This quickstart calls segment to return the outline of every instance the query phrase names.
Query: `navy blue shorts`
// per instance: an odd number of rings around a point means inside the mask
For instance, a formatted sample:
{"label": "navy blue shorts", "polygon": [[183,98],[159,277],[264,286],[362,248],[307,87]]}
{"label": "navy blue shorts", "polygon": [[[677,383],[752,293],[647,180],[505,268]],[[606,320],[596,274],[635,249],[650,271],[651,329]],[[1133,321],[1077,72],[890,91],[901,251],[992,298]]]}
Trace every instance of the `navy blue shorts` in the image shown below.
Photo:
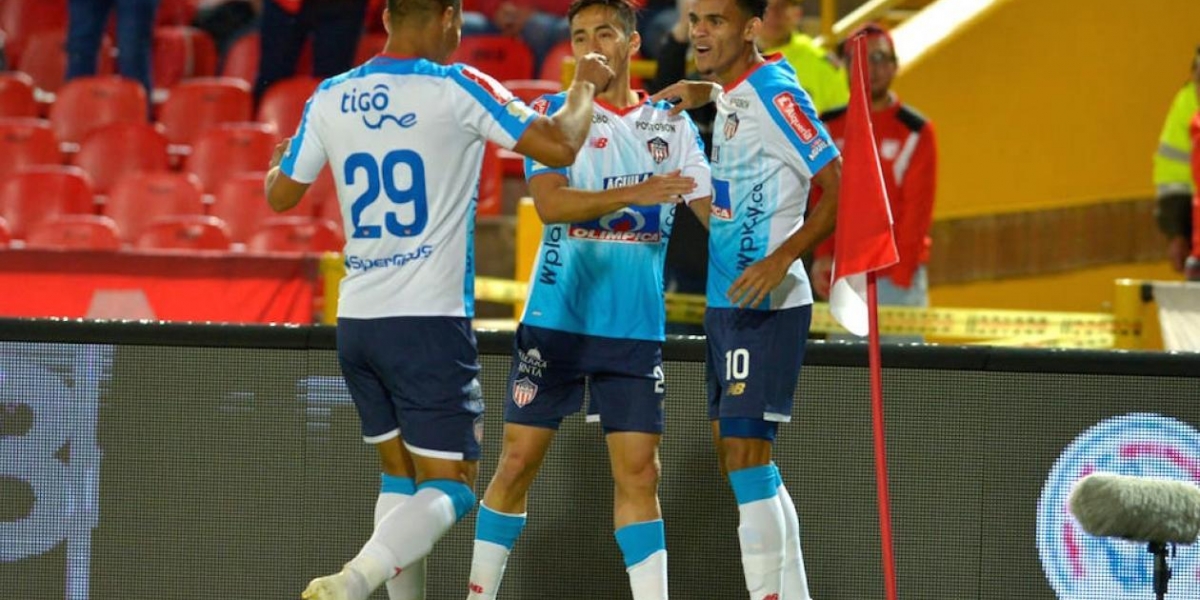
{"label": "navy blue shorts", "polygon": [[590,391],[589,420],[595,415],[606,430],[661,433],[663,429],[663,406],[665,391],[660,342],[599,337],[520,325],[517,331],[505,410],[506,422],[557,429],[564,418],[579,411],[583,403],[585,384]]}
{"label": "navy blue shorts", "polygon": [[478,460],[480,453],[484,405],[477,377],[479,369],[475,336],[470,319],[457,317],[396,317],[379,319],[357,319],[339,318],[337,329],[338,359],[360,417],[364,442],[379,443],[401,435],[409,451],[421,456],[451,460]]}
{"label": "navy blue shorts", "polygon": [[790,421],[794,394],[802,363],[812,314],[811,304],[799,307],[774,311],[710,308],[706,312],[707,355],[706,366],[710,419],[752,419],[778,423]]}

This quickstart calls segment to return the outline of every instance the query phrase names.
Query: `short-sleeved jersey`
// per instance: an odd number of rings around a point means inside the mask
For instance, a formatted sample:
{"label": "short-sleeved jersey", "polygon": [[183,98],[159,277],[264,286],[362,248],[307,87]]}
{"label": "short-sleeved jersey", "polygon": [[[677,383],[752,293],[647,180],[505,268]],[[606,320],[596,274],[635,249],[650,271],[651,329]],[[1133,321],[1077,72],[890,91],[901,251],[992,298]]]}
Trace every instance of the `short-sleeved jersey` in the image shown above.
{"label": "short-sleeved jersey", "polygon": [[[712,160],[713,198],[710,220],[709,267],[707,283],[707,306],[727,309],[734,306],[725,295],[728,288],[747,267],[767,256],[803,225],[812,176],[838,156],[838,150],[815,113],[807,93],[798,85],[794,71],[777,54],[725,88],[717,101],[717,116],[714,124]],[[774,310],[812,304],[811,289],[802,262],[798,260],[790,268],[787,277],[754,310]]]}
{"label": "short-sleeved jersey", "polygon": [[[539,327],[587,335],[657,341],[664,340],[663,265],[674,216],[675,204],[631,206],[586,222],[550,224],[544,229],[522,323]],[[698,184],[686,201],[711,195],[709,168],[696,127],[686,114],[671,117],[666,103],[650,104],[642,93],[641,103],[619,110],[597,99],[588,141],[571,167],[556,170],[526,159],[527,179],[552,172],[566,176],[570,188],[596,191],[638,184],[653,175],[679,170]],[[553,112],[566,101],[563,94],[542,97],[532,105],[538,112]]]}
{"label": "short-sleeved jersey", "polygon": [[340,285],[338,317],[375,318],[402,316],[474,316],[473,228],[481,163],[487,140],[511,150],[536,114],[489,76],[461,64],[445,66],[422,59],[380,55],[351,71],[324,81],[308,101],[299,126],[280,166],[283,173],[301,183],[313,182],[326,162],[330,164],[345,227],[345,276]]}

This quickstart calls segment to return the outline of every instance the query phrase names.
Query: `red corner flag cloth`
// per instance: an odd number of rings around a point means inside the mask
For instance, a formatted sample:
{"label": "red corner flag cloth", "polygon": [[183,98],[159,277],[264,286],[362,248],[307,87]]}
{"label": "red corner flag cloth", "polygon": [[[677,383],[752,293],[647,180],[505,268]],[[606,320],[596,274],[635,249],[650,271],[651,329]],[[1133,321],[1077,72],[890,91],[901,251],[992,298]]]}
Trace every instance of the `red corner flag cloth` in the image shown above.
{"label": "red corner flag cloth", "polygon": [[842,176],[837,213],[832,289],[830,295],[830,310],[833,317],[850,332],[859,336],[867,336],[869,327],[867,297],[866,273],[889,267],[899,261],[893,234],[891,213],[882,174],[870,116],[865,36],[851,40],[852,48],[851,96],[846,123]]}

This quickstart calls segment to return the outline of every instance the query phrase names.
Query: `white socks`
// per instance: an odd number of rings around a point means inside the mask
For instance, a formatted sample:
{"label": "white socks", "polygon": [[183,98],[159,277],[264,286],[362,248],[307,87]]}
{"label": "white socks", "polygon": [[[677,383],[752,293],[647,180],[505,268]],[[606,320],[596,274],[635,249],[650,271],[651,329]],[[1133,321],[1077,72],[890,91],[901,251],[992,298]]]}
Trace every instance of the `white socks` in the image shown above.
{"label": "white socks", "polygon": [[[426,563],[423,558],[404,569],[400,575],[388,580],[386,584],[389,600],[425,600]],[[381,490],[376,505],[374,522],[377,527],[381,520],[394,508],[402,504],[415,494],[416,488],[412,478],[398,477],[381,474]]]}
{"label": "white socks", "polygon": [[776,475],[772,464],[730,472],[729,479],[739,506],[740,519],[738,531],[745,577],[751,600],[779,600],[782,593],[785,538],[785,521],[782,506],[778,500]]}
{"label": "white socks", "polygon": [[776,475],[779,485],[777,489],[777,494],[784,518],[785,534],[783,580],[783,593],[780,600],[811,600],[807,582],[799,534],[799,521],[797,512],[793,501],[778,475],[778,470],[775,466]]}
{"label": "white socks", "polygon": [[655,520],[630,524],[619,529],[614,534],[624,557],[632,593],[634,600],[668,600],[667,559],[664,524],[660,518]]}
{"label": "white socks", "polygon": [[468,600],[494,600],[500,586],[508,557],[526,522],[526,514],[513,514],[501,513],[481,504],[476,524],[476,531],[468,591]]}

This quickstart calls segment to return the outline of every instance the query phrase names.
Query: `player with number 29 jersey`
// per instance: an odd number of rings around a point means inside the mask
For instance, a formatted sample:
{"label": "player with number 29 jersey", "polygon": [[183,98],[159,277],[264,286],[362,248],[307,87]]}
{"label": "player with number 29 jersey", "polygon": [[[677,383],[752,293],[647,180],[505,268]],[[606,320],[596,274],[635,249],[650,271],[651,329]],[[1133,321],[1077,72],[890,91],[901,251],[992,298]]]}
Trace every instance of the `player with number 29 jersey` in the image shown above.
{"label": "player with number 29 jersey", "polygon": [[301,183],[312,183],[327,160],[336,183],[347,240],[345,250],[346,277],[341,281],[338,317],[363,319],[399,316],[473,316],[474,276],[473,242],[475,209],[480,169],[486,139],[511,150],[536,114],[487,75],[462,64],[443,66],[426,60],[381,55],[359,67],[323,83],[308,102],[299,127],[280,166],[284,174]]}

